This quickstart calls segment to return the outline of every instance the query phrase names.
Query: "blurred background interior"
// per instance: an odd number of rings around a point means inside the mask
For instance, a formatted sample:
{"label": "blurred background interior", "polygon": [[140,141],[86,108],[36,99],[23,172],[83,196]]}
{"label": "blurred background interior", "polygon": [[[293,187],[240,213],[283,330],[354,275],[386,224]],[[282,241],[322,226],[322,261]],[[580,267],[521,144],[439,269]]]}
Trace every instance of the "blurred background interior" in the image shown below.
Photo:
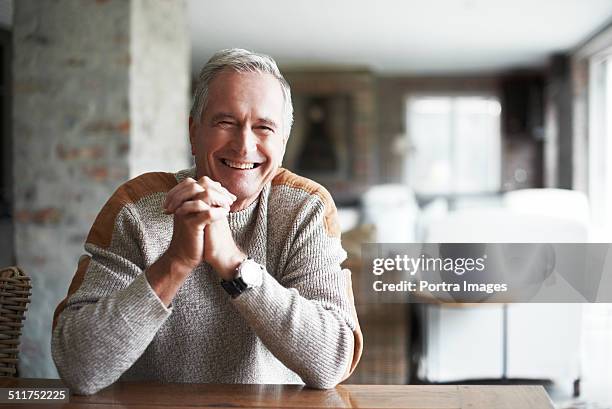
{"label": "blurred background interior", "polygon": [[[49,348],[52,311],[66,292],[88,230],[104,202],[123,181],[147,171],[172,171],[191,165],[186,134],[191,85],[203,63],[219,48],[240,47],[273,55],[292,86],[295,122],[283,165],[326,186],[337,202],[349,267],[360,275],[360,244],[371,242],[611,242],[612,221],[612,4],[609,0],[521,0],[301,1],[261,0],[240,2],[131,0],[52,1],[0,1],[0,265],[18,264],[33,277],[34,294],[22,340],[20,375],[26,377],[56,377]],[[348,383],[533,383],[546,385],[559,407],[612,407],[612,306],[605,304],[422,305],[410,304],[368,304],[356,299],[366,345],[361,364]]]}

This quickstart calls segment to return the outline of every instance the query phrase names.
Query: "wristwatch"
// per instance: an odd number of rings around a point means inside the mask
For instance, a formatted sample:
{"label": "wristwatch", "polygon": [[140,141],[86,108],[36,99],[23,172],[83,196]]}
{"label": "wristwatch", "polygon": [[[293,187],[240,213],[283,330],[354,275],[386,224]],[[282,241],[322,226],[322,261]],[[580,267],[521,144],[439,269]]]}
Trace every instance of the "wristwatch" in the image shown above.
{"label": "wristwatch", "polygon": [[262,284],[263,278],[264,267],[259,264],[249,257],[236,268],[236,274],[234,279],[229,281],[221,280],[221,285],[233,298],[237,297],[248,289],[258,287]]}

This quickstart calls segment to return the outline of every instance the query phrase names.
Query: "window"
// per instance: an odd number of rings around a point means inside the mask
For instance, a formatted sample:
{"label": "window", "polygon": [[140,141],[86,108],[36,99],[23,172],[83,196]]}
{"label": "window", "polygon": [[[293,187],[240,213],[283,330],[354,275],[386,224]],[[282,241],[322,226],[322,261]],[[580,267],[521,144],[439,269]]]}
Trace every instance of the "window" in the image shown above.
{"label": "window", "polygon": [[[578,90],[575,94],[579,96],[574,103],[581,117],[588,112],[586,127],[579,121],[579,134],[575,141],[579,148],[576,157],[587,163],[588,177],[585,181],[583,174],[578,180],[581,188],[587,188],[591,210],[592,222],[590,242],[609,242],[612,237],[612,165],[610,161],[612,154],[612,26],[596,36],[575,53],[576,78],[588,80],[588,91],[582,89],[585,81],[576,81]],[[590,303],[583,306],[583,319],[581,335],[581,398],[598,407],[609,407],[612,402],[609,385],[609,380],[612,373],[612,354],[610,350],[612,339],[612,305],[602,303]],[[599,286],[601,292],[612,285],[612,277],[604,273]],[[586,94],[588,98],[585,105],[582,96]],[[584,127],[588,138],[582,135]],[[588,65],[588,76],[584,71]],[[583,141],[588,141],[586,147]]]}
{"label": "window", "polygon": [[406,129],[410,149],[404,167],[406,181],[418,194],[435,195],[485,193],[500,191],[501,173],[500,103],[496,98],[481,96],[414,96],[407,99]]}
{"label": "window", "polygon": [[612,50],[595,56],[590,59],[589,92],[589,146],[588,151],[589,161],[589,197],[591,202],[594,227],[596,228],[595,240],[604,240],[609,237],[612,230],[612,165],[610,161],[612,155]]}

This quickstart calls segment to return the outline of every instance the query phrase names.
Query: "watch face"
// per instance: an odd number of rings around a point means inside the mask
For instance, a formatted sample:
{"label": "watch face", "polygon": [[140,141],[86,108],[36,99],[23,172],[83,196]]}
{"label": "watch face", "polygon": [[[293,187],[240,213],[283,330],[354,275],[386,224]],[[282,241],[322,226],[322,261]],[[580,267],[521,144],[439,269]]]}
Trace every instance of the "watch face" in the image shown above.
{"label": "watch face", "polygon": [[250,287],[257,287],[261,285],[263,278],[263,273],[262,268],[259,264],[252,260],[245,260],[240,267],[240,276],[246,284]]}

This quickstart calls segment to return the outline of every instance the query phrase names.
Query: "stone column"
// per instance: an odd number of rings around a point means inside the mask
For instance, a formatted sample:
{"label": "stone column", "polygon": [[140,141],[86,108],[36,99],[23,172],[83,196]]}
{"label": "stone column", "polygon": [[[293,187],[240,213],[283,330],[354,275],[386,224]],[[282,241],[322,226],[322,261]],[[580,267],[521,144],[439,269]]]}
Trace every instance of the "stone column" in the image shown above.
{"label": "stone column", "polygon": [[54,1],[22,0],[15,2],[14,25],[14,129],[14,183],[15,247],[18,264],[32,276],[34,291],[22,338],[20,371],[23,377],[57,377],[50,353],[51,322],[54,308],[65,295],[90,226],[105,201],[121,183],[138,174],[155,170],[172,171],[189,166],[187,129],[189,69],[189,42],[187,30],[186,7],[184,1],[109,0],[103,1],[58,0]]}

